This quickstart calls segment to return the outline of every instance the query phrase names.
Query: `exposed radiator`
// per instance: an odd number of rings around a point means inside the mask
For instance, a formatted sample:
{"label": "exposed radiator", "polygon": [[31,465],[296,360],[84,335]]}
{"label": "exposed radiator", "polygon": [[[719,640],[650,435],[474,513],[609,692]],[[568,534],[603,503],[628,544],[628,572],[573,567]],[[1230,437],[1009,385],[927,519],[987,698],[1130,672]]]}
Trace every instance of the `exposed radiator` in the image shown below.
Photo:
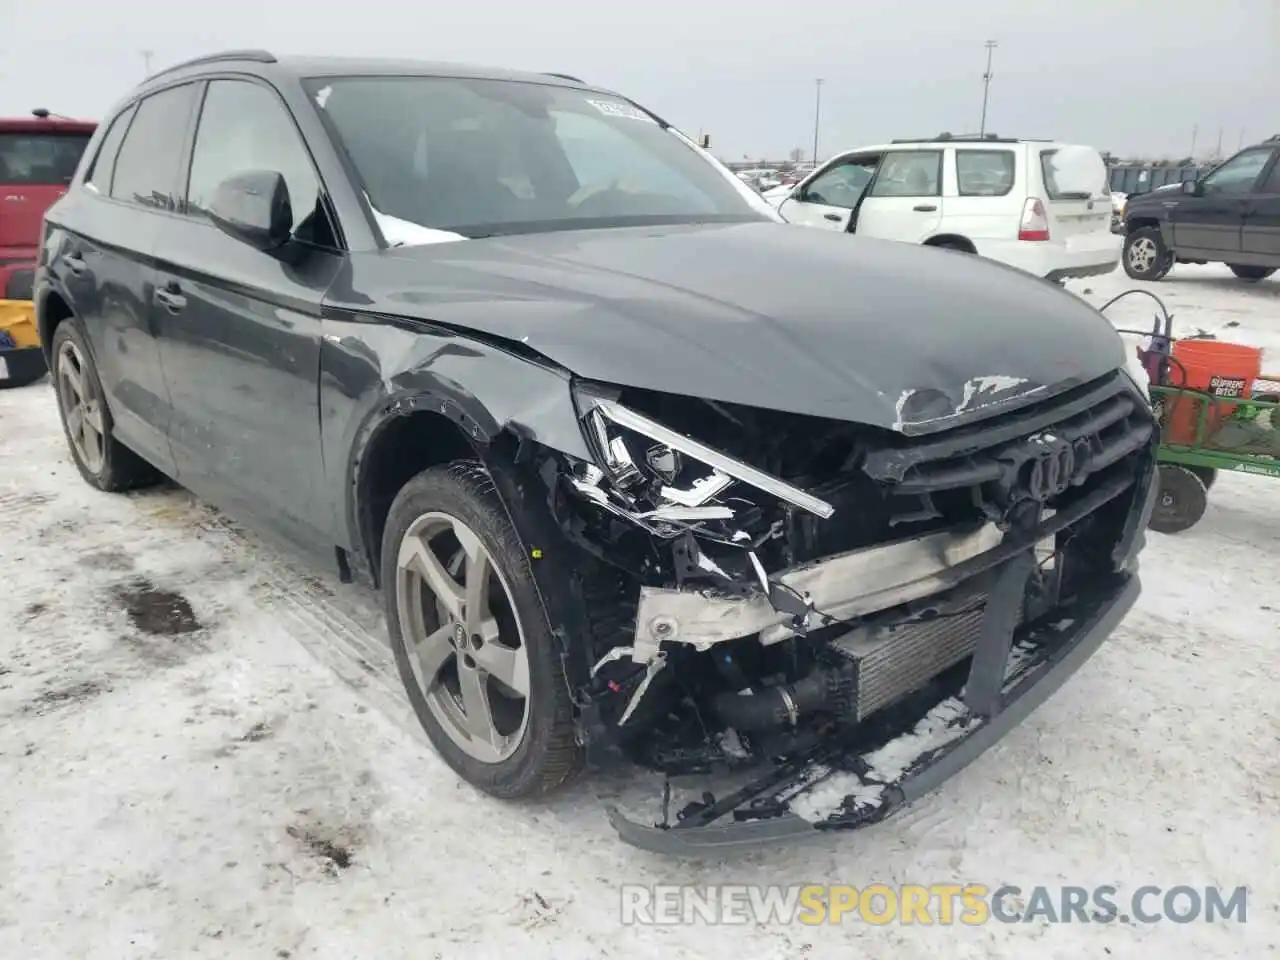
{"label": "exposed radiator", "polygon": [[981,605],[972,611],[938,617],[928,620],[855,629],[832,641],[832,649],[849,659],[856,666],[856,716],[859,721],[908,694],[925,686],[931,679],[973,653],[980,633],[983,610]]}

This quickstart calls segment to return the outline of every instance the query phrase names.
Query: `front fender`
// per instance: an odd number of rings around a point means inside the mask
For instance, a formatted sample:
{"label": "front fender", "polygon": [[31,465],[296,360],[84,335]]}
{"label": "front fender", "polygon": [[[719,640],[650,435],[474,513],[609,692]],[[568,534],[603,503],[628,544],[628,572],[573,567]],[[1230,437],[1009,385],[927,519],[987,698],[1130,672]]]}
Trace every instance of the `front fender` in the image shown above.
{"label": "front fender", "polygon": [[319,396],[327,485],[333,491],[337,529],[346,535],[343,546],[355,556],[364,555],[357,497],[363,467],[387,426],[400,417],[426,411],[449,419],[479,449],[506,431],[584,459],[590,455],[576,417],[568,372],[533,355],[520,355],[502,345],[473,339],[431,324],[331,310],[322,319]]}

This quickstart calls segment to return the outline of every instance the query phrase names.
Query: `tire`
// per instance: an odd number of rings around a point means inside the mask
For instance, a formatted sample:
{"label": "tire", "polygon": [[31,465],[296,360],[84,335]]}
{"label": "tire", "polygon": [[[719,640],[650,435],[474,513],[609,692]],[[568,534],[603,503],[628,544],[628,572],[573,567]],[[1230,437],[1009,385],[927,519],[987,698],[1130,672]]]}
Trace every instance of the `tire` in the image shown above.
{"label": "tire", "polygon": [[1144,227],[1126,235],[1121,258],[1126,274],[1133,280],[1154,282],[1163,279],[1172,268],[1174,261],[1173,255],[1165,246],[1158,227]]}
{"label": "tire", "polygon": [[1188,466],[1187,468],[1199,478],[1207,491],[1211,489],[1216,479],[1218,472],[1216,468],[1200,466]]}
{"label": "tire", "polygon": [[[500,799],[514,800],[542,796],[570,782],[582,768],[583,754],[576,738],[574,710],[559,653],[520,541],[488,474],[478,461],[461,461],[423,471],[407,483],[394,498],[385,528],[380,561],[385,612],[394,658],[412,707],[434,747],[453,770],[473,786]],[[453,602],[481,595],[468,592],[464,573],[486,563],[494,575],[486,577],[485,610],[454,616],[426,582],[424,555],[440,561],[433,574],[453,578]],[[488,726],[489,737],[474,737],[468,732],[474,716]],[[518,688],[525,686],[520,723],[514,722]],[[420,643],[410,652],[410,636],[436,638],[435,642]],[[479,689],[485,709],[471,710]],[[499,672],[510,672],[511,686],[498,681]],[[498,663],[516,668],[499,671]]]}
{"label": "tire", "polygon": [[1149,522],[1149,528],[1159,533],[1172,534],[1184,531],[1195,525],[1202,518],[1207,506],[1207,489],[1203,481],[1192,469],[1177,464],[1162,464],[1159,468],[1159,489],[1156,503]]}
{"label": "tire", "polygon": [[[113,436],[113,420],[80,321],[73,316],[58,325],[51,344],[52,377],[60,418],[73,460],[82,477],[90,485],[107,492],[121,492],[156,483],[161,479],[158,471]],[[85,422],[85,416],[76,417],[74,405],[69,405],[72,382],[80,382],[93,400],[99,442],[96,448],[100,453],[95,457],[87,456],[88,443],[81,432],[79,443],[73,434],[76,422]],[[79,377],[71,366],[74,361],[79,363]]]}
{"label": "tire", "polygon": [[1276,268],[1269,268],[1246,265],[1240,265],[1228,264],[1229,269],[1239,278],[1246,281],[1255,282],[1265,279],[1271,276],[1276,272]]}

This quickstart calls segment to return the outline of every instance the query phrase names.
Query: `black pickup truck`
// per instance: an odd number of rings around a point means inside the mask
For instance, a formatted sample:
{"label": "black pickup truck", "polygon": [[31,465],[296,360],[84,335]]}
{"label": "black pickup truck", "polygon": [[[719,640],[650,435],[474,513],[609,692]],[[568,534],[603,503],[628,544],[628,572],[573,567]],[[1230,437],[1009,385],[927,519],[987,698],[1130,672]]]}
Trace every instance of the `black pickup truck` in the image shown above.
{"label": "black pickup truck", "polygon": [[1167,275],[1175,263],[1223,262],[1240,278],[1251,282],[1265,279],[1280,269],[1280,134],[1258,144],[1245,148],[1198,179],[1167,186],[1128,200],[1124,215],[1125,241],[1122,260],[1127,275],[1136,280],[1155,281]]}

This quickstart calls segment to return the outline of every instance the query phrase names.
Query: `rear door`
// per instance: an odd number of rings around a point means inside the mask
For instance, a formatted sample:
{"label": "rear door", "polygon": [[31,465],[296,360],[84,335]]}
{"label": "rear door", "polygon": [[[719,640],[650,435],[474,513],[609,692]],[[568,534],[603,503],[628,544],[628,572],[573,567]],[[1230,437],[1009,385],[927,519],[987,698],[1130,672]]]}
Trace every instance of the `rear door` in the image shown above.
{"label": "rear door", "polygon": [[180,198],[179,171],[195,103],[196,85],[188,81],[150,94],[116,118],[108,129],[82,187],[70,193],[58,207],[58,219],[68,232],[51,266],[63,279],[75,312],[84,324],[120,440],[172,476],[176,473],[167,435],[171,406],[150,306],[156,278],[152,260],[161,229],[175,214]]}
{"label": "rear door", "polygon": [[856,211],[853,230],[859,235],[919,244],[936,233],[943,217],[942,189],[944,149],[921,149],[886,152],[865,197]]}
{"label": "rear door", "polygon": [[879,160],[879,155],[862,153],[843,156],[829,163],[812,177],[798,186],[792,196],[782,201],[778,208],[780,215],[791,223],[839,232],[848,230],[855,210],[872,178]]}
{"label": "rear door", "polygon": [[1021,215],[1026,189],[1025,174],[1019,180],[1017,159],[1022,147],[993,145],[974,147],[956,145],[953,149],[955,177],[954,186],[944,174],[944,189],[946,208],[946,232],[965,237],[975,242],[981,251],[984,241],[1006,242],[1016,235],[1016,225]]}
{"label": "rear door", "polygon": [[1070,246],[1087,244],[1091,240],[1105,241],[1109,239],[1111,228],[1112,203],[1105,161],[1095,149],[1085,146],[1064,144],[1032,151],[1033,157],[1038,152],[1038,169],[1040,189],[1034,193],[1043,200],[1049,224],[1049,237],[1052,242]]}
{"label": "rear door", "polygon": [[[157,248],[157,296],[152,302],[174,408],[170,436],[184,485],[300,546],[314,549],[333,542],[333,511],[320,490],[324,475],[318,402],[322,298],[346,258],[338,248],[332,216],[311,158],[291,114],[278,92],[260,79],[215,78],[208,81],[195,132],[182,214],[167,220]],[[263,252],[226,234],[210,220],[208,210],[219,184],[233,175],[253,170],[278,171],[287,182],[296,238],[274,253]]]}
{"label": "rear door", "polygon": [[54,119],[5,124],[0,130],[0,262],[30,261],[39,242],[44,214],[66,191],[73,178],[82,155],[92,136],[93,129],[61,127]]}
{"label": "rear door", "polygon": [[1270,170],[1264,174],[1246,205],[1242,241],[1242,251],[1250,257],[1248,262],[1267,267],[1280,267],[1280,151],[1272,158]]}
{"label": "rear door", "polygon": [[1258,184],[1274,153],[1271,147],[1254,147],[1242,151],[1205,176],[1199,183],[1197,195],[1177,194],[1169,216],[1175,246],[1180,254],[1194,254],[1213,260],[1226,260],[1233,254],[1242,252],[1245,215],[1253,199],[1254,187]]}

